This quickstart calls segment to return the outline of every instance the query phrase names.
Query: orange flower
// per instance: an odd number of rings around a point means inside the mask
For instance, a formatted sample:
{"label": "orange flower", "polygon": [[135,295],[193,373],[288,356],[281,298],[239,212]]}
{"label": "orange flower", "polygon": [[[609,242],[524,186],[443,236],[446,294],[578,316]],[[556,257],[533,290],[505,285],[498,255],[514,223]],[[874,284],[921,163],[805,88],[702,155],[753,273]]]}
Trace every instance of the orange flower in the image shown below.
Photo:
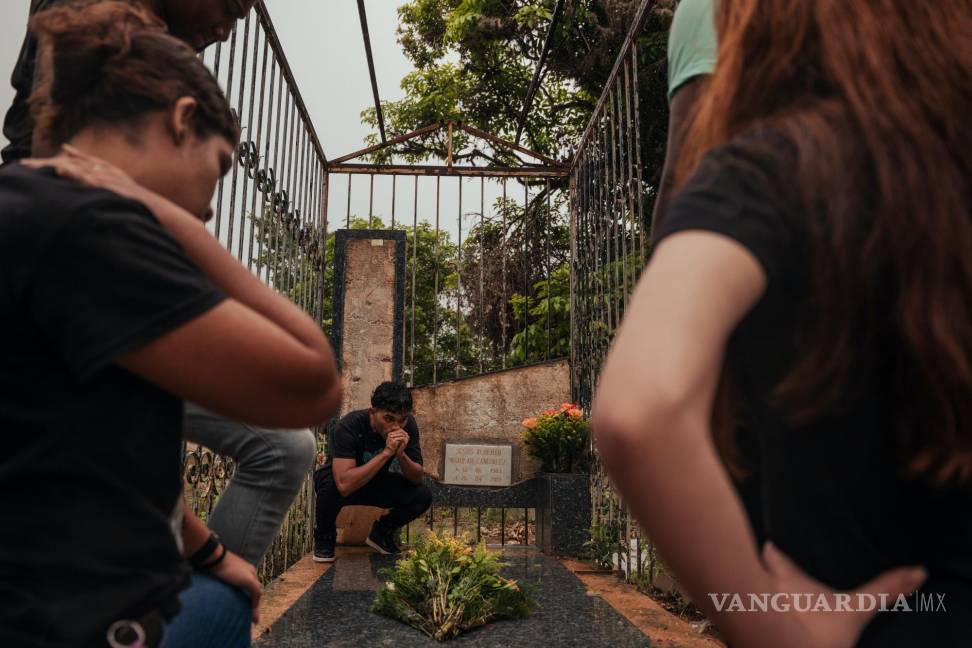
{"label": "orange flower", "polygon": [[525,429],[531,429],[535,428],[538,422],[536,417],[530,417],[523,420],[521,424]]}
{"label": "orange flower", "polygon": [[568,416],[573,420],[580,420],[583,416],[583,412],[579,409],[575,408],[567,411]]}
{"label": "orange flower", "polygon": [[562,412],[577,408],[577,406],[571,403],[567,403],[565,402],[559,407]]}
{"label": "orange flower", "polygon": [[543,415],[548,416],[553,416],[559,413],[558,410],[553,409],[549,409],[545,411],[544,411]]}

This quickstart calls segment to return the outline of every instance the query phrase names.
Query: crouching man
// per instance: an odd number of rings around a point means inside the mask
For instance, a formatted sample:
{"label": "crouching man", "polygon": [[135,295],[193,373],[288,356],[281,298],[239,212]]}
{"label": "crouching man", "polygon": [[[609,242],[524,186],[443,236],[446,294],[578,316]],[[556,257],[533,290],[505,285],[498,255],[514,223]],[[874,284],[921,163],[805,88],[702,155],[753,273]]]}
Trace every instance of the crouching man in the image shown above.
{"label": "crouching man", "polygon": [[[368,545],[384,555],[399,552],[398,537],[400,528],[423,514],[431,506],[432,494],[422,483],[423,465],[418,428],[412,413],[413,406],[411,394],[407,388],[397,383],[385,382],[377,387],[371,398],[371,408],[349,412],[329,432],[326,463],[315,472],[316,507],[315,549],[314,558],[315,562],[332,562],[335,555],[336,530],[335,521],[342,507],[349,505],[368,505],[391,509],[388,513],[375,522],[366,541]],[[399,465],[400,473],[388,470],[394,461]]]}

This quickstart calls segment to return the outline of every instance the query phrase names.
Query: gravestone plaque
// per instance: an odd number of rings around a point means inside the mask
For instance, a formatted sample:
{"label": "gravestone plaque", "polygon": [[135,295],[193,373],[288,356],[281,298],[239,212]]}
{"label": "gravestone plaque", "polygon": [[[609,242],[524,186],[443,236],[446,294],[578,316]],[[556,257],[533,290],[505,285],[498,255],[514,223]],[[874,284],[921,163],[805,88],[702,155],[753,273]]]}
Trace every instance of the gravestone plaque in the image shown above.
{"label": "gravestone plaque", "polygon": [[499,486],[511,486],[512,464],[512,445],[504,445],[454,444],[448,443],[445,446],[445,458],[444,483],[460,485]]}

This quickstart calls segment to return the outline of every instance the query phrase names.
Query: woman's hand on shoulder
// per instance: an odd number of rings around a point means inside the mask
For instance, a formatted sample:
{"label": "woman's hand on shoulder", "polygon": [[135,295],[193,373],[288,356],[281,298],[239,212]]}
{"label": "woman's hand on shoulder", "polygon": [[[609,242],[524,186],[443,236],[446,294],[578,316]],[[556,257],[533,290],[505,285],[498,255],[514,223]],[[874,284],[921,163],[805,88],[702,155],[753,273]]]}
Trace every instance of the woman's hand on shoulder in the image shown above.
{"label": "woman's hand on shoulder", "polygon": [[53,167],[59,176],[73,180],[85,186],[108,190],[124,197],[147,204],[157,197],[154,193],[139,184],[124,171],[112,163],[84,152],[66,143],[57,155],[47,158],[33,158],[24,160],[20,163],[31,168]]}

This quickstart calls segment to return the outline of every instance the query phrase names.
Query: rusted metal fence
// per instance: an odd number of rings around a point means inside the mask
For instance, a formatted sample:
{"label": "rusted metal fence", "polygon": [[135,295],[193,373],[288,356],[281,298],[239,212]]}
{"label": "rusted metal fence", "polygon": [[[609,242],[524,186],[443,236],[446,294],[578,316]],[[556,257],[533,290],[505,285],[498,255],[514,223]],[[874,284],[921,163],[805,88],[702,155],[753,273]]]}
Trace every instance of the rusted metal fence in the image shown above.
{"label": "rusted metal fence", "polygon": [[[597,378],[609,345],[622,318],[650,247],[650,195],[642,162],[641,135],[642,106],[639,95],[639,41],[652,0],[643,1],[572,161],[570,185],[571,267],[571,344],[572,390],[576,401],[589,412]],[[604,565],[619,569],[629,581],[651,586],[657,569],[654,550],[613,488],[599,463],[595,461],[591,476],[593,527],[590,545],[593,556]]]}
{"label": "rusted metal fence", "polygon": [[405,543],[411,542],[427,530],[451,535],[455,537],[463,537],[472,542],[484,542],[489,545],[510,546],[521,546],[540,545],[542,541],[542,525],[538,524],[536,508],[475,507],[437,506],[433,504],[423,517],[410,523],[404,530]]}
{"label": "rusted metal fence", "polygon": [[[568,270],[567,165],[457,121],[431,125],[333,160],[327,166],[331,221],[349,228],[389,228],[406,230],[406,294],[404,318],[403,381],[415,387],[566,356],[569,351],[569,275]],[[447,152],[440,164],[400,164],[396,159],[411,143],[431,141],[429,149],[441,144]],[[477,166],[457,163],[492,145],[491,158],[507,160],[508,165]],[[348,162],[363,156],[382,159],[378,162]],[[534,158],[538,163],[525,160],[515,153]]]}
{"label": "rusted metal fence", "polygon": [[[207,226],[227,250],[263,281],[291,299],[319,322],[324,322],[327,287],[325,280],[327,226],[324,203],[325,169],[328,164],[266,7],[260,1],[236,27],[227,42],[213,45],[200,55],[219,80],[241,124],[242,135],[234,168],[219,183],[213,207],[215,216]],[[184,463],[187,502],[205,519],[236,468],[232,460],[216,455],[208,449],[187,445]],[[312,544],[312,495],[310,479],[293,505],[259,572],[268,581],[306,553]]]}

